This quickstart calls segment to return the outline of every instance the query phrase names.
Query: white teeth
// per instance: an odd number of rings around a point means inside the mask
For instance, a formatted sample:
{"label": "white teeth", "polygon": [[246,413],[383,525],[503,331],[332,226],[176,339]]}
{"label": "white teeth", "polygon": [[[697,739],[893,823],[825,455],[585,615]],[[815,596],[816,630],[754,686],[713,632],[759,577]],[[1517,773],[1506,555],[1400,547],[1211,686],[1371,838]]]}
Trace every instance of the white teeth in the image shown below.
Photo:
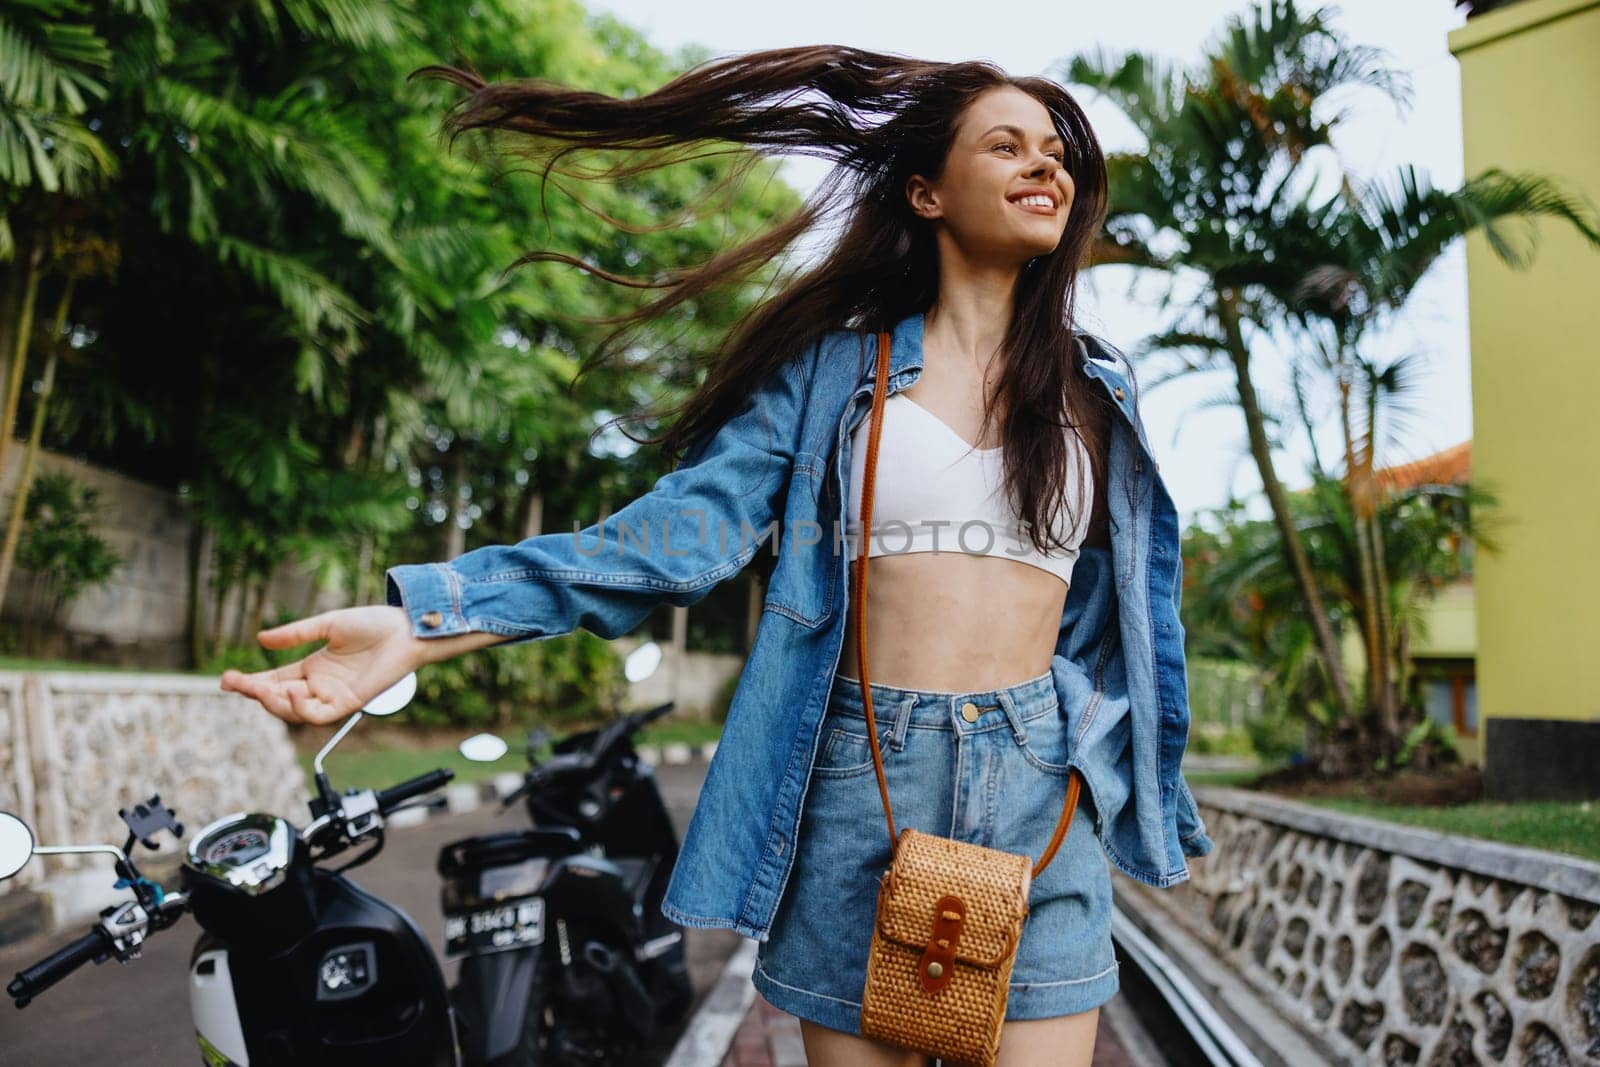
{"label": "white teeth", "polygon": [[1053,208],[1054,204],[1049,197],[1042,195],[1030,195],[1017,199],[1017,203]]}

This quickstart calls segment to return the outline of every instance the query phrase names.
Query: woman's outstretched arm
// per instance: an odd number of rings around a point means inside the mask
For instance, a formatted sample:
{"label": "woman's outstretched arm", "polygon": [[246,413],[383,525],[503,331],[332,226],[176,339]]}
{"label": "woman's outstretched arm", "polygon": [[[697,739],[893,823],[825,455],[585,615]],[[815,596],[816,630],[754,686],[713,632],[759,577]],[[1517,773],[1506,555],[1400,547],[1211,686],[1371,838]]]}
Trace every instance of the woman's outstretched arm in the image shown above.
{"label": "woman's outstretched arm", "polygon": [[608,639],[630,632],[661,602],[687,606],[704,596],[712,587],[742,570],[758,550],[773,550],[766,537],[778,533],[778,505],[793,470],[804,398],[799,360],[790,359],[751,392],[744,406],[713,434],[694,445],[675,469],[659,478],[653,488],[602,521],[578,531],[541,534],[515,544],[482,546],[447,562],[400,565],[387,570],[386,603],[404,609],[416,638],[430,640],[474,632],[498,634],[513,643],[565,634],[581,627]]}
{"label": "woman's outstretched arm", "polygon": [[257,637],[265,647],[283,649],[322,639],[328,643],[297,662],[251,674],[231,670],[222,674],[221,688],[254,697],[270,712],[290,722],[329,723],[345,718],[410,671],[479,648],[563,635],[581,627],[609,639],[631,631],[660,603],[690,604],[739,571],[778,534],[779,504],[795,463],[807,375],[798,358],[789,360],[750,393],[747,403],[716,431],[691,447],[676,468],[608,519],[578,532],[542,534],[512,545],[482,546],[447,562],[400,565],[386,571],[386,605],[335,610],[262,632]]}

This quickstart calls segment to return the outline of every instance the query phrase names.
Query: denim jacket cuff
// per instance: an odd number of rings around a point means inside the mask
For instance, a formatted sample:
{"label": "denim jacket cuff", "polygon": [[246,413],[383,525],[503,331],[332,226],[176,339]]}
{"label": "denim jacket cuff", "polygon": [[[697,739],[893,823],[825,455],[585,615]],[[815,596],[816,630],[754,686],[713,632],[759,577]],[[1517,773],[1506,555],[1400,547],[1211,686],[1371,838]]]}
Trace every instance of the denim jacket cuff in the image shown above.
{"label": "denim jacket cuff", "polygon": [[386,570],[386,601],[389,606],[400,607],[406,612],[414,636],[423,639],[450,636],[473,630],[461,610],[459,577],[443,562],[392,566]]}
{"label": "denim jacket cuff", "polygon": [[[406,610],[413,635],[424,640],[470,632],[494,633],[506,638],[499,646],[517,644],[556,634],[525,625],[512,625],[484,613],[485,601],[492,600],[495,594],[492,585],[475,585],[450,563],[396,565],[386,570],[386,599],[388,604]],[[548,591],[536,583],[523,582],[518,585],[519,607],[532,617],[553,618],[556,608]],[[471,593],[475,589],[484,589],[476,604]],[[497,546],[491,546],[479,552],[493,552]]]}

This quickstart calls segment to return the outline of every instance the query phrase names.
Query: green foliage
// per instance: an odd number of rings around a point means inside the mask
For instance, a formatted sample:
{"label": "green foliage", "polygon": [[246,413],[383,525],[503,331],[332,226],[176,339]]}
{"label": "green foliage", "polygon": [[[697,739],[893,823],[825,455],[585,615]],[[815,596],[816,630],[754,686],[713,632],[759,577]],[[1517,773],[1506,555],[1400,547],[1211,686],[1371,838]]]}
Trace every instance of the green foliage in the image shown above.
{"label": "green foliage", "polygon": [[536,723],[566,724],[610,715],[623,694],[621,664],[608,642],[583,630],[561,638],[543,639],[490,648],[425,667],[418,672],[418,695],[406,716],[421,725],[477,726],[501,729],[528,727]]}
{"label": "green foliage", "polygon": [[16,562],[40,584],[33,610],[49,615],[73,601],[87,587],[106,581],[125,560],[93,531],[99,510],[99,490],[60,473],[43,473],[34,479],[23,513],[23,532],[18,544]]}
{"label": "green foliage", "polygon": [[1302,753],[1305,747],[1305,724],[1303,719],[1280,709],[1246,720],[1245,729],[1251,750],[1265,763],[1270,765],[1285,762]]}
{"label": "green foliage", "polygon": [[[407,77],[425,64],[457,63],[493,79],[544,78],[629,98],[661,86],[698,57],[660,52],[627,25],[568,3],[336,0],[236,5],[224,19],[203,4],[139,4],[100,19],[75,0],[51,0],[0,15],[0,95],[16,106],[0,115],[0,261],[33,247],[67,220],[122,251],[119,276],[80,282],[71,305],[76,348],[60,368],[44,444],[176,491],[212,536],[218,598],[239,590],[253,606],[278,567],[293,563],[345,584],[351,600],[371,602],[385,566],[444,556],[457,523],[475,544],[521,541],[530,500],[541,499],[545,530],[570,530],[648,489],[665,470],[660,454],[592,433],[606,418],[658,400],[669,403],[695,383],[700,358],[761,293],[763,281],[684,306],[674,320],[640,331],[626,358],[573,382],[574,370],[605,331],[593,323],[634,307],[639,292],[551,263],[508,269],[534,248],[564,252],[604,271],[654,280],[664,271],[705,260],[798,207],[799,198],[765,166],[730,191],[718,188],[745,161],[736,155],[681,163],[614,184],[545,182],[482,134],[441,142],[439,124],[462,90],[440,81]],[[62,270],[46,257],[38,306],[54,307]],[[0,308],[20,297],[23,272],[0,272]],[[25,389],[19,417],[26,426],[33,394]]]}
{"label": "green foliage", "polygon": [[1191,729],[1188,740],[1187,751],[1205,755],[1252,756],[1257,755],[1250,733],[1244,728],[1228,728],[1207,724],[1200,724]]}
{"label": "green foliage", "polygon": [[[1322,163],[1349,111],[1325,105],[1351,88],[1374,88],[1400,105],[1410,99],[1410,79],[1383,51],[1348,40],[1328,7],[1302,7],[1293,0],[1260,0],[1231,15],[1188,64],[1137,51],[1117,54],[1098,48],[1071,56],[1051,72],[1107,98],[1141,132],[1142,149],[1107,154],[1109,194],[1100,261],[1141,267],[1168,283],[1160,307],[1178,310],[1131,354],[1158,365],[1143,375],[1146,389],[1181,376],[1221,375],[1228,390],[1208,405],[1236,407],[1248,425],[1249,452],[1276,522],[1246,523],[1241,506],[1226,508],[1224,530],[1195,538],[1197,554],[1215,572],[1187,583],[1204,603],[1182,606],[1192,651],[1262,664],[1280,700],[1325,734],[1338,731],[1330,750],[1347,771],[1365,762],[1364,745],[1392,752],[1418,709],[1407,705],[1403,632],[1440,573],[1471,565],[1452,550],[1441,553],[1435,518],[1449,524],[1446,487],[1426,487],[1432,498],[1413,522],[1394,507],[1376,517],[1375,454],[1407,414],[1404,403],[1426,353],[1408,354],[1379,366],[1364,354],[1407,304],[1436,261],[1464,237],[1477,231],[1501,260],[1520,270],[1529,261],[1507,224],[1541,217],[1568,224],[1598,250],[1600,231],[1592,202],[1544,177],[1489,168],[1453,190],[1439,189],[1410,164],[1374,181],[1322,182]],[[1271,354],[1288,353],[1293,403],[1260,392],[1258,338],[1288,339]],[[1313,486],[1302,494],[1287,494],[1276,458],[1303,431],[1311,453]],[[1369,685],[1359,694],[1340,655],[1339,634],[1360,626]],[[1337,418],[1343,478],[1331,478],[1319,450],[1321,411]],[[1457,519],[1456,542],[1491,543]],[[1303,561],[1292,572],[1282,564],[1285,556]],[[1326,391],[1308,393],[1312,378]]]}
{"label": "green foliage", "polygon": [[[1250,518],[1240,504],[1210,511],[1184,534],[1185,594],[1181,609],[1191,656],[1223,658],[1257,666],[1267,695],[1266,706],[1283,710],[1247,724],[1263,758],[1278,758],[1304,748],[1304,724],[1326,737],[1337,723],[1325,673],[1316,655],[1303,604],[1271,521]],[[1471,544],[1494,544],[1486,518],[1496,500],[1478,487],[1425,485],[1389,493],[1377,507],[1377,524],[1386,546],[1393,645],[1399,646],[1402,627],[1415,625],[1428,601],[1443,587],[1462,578],[1471,558]],[[1289,504],[1336,631],[1356,626],[1361,587],[1349,499],[1333,479],[1317,477],[1308,491],[1290,495]],[[1206,685],[1204,668],[1196,676]]]}
{"label": "green foliage", "polygon": [[1236,725],[1253,716],[1259,702],[1259,671],[1249,664],[1233,660],[1191,654],[1186,657],[1186,669],[1192,721],[1196,724]]}
{"label": "green foliage", "polygon": [[[1392,763],[1394,768],[1409,767],[1414,761],[1430,767],[1442,763],[1454,763],[1460,761],[1452,734],[1433,718],[1424,715],[1406,733]],[[1388,769],[1389,763],[1380,756],[1377,760],[1375,769],[1382,771]]]}
{"label": "green foliage", "polygon": [[235,669],[248,673],[271,669],[279,665],[280,656],[275,659],[273,654],[257,645],[237,645],[228,642],[212,652],[198,667],[200,674],[220,676],[226,670]]}

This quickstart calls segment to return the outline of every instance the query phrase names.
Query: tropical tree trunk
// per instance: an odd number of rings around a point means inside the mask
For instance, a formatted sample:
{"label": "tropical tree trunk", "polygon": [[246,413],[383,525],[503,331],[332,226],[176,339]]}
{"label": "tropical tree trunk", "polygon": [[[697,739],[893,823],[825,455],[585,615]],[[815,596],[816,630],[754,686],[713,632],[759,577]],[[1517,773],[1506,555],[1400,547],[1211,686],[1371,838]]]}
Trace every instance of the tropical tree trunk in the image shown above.
{"label": "tropical tree trunk", "polygon": [[248,642],[246,627],[248,621],[254,610],[251,600],[253,590],[247,575],[242,575],[237,583],[239,594],[238,610],[235,616],[232,640],[235,646],[245,646]]}
{"label": "tropical tree trunk", "polygon": [[1399,720],[1399,702],[1395,684],[1394,636],[1389,608],[1390,583],[1383,551],[1379,493],[1375,478],[1375,451],[1377,436],[1377,383],[1369,380],[1366,401],[1367,438],[1362,468],[1367,489],[1363,502],[1368,533],[1367,539],[1376,594],[1374,605],[1375,627],[1380,636],[1374,667],[1378,680],[1376,709],[1384,732],[1384,753],[1391,755],[1399,750],[1403,728]]}
{"label": "tropical tree trunk", "polygon": [[225,641],[225,612],[227,597],[234,582],[220,553],[220,546],[214,542],[212,551],[214,579],[212,611],[210,654],[213,658],[221,653]]}
{"label": "tropical tree trunk", "polygon": [[[358,562],[351,588],[351,599],[354,604],[369,604],[367,591],[371,583],[369,577],[377,547],[378,534],[369,528],[361,534],[359,545]],[[374,416],[365,454],[362,458],[362,469],[370,476],[375,467],[381,467],[386,444],[387,420],[384,414],[380,413]],[[381,602],[387,591],[380,587],[374,599]]]}
{"label": "tropical tree trunk", "polygon": [[468,476],[465,450],[458,448],[454,463],[454,477],[451,483],[454,490],[454,499],[447,511],[448,516],[445,546],[445,560],[452,560],[465,553],[465,529],[460,520],[467,505],[462,489],[466,486]]}
{"label": "tropical tree trunk", "polygon": [[526,539],[540,535],[543,531],[543,492],[535,491],[529,493],[527,497],[526,508],[522,537]]}
{"label": "tropical tree trunk", "polygon": [[27,257],[14,257],[0,265],[0,382],[9,381],[9,370],[16,345],[17,328],[27,271]]}
{"label": "tropical tree trunk", "polygon": [[[53,386],[58,359],[56,345],[64,327],[77,279],[68,277],[59,301],[44,374],[42,389],[37,399],[32,426],[16,488],[3,546],[0,550],[0,609],[3,609],[5,594],[22,529],[25,504],[30,491],[34,468]],[[8,439],[11,433],[8,424],[1,440]],[[0,470],[3,470],[4,454],[0,449]]]}
{"label": "tropical tree trunk", "polygon": [[255,637],[263,628],[264,616],[269,594],[269,588],[276,568],[271,568],[261,579],[257,585],[254,605],[250,618],[248,630],[244,636],[245,644],[253,643]]}
{"label": "tropical tree trunk", "polygon": [[206,545],[206,528],[202,522],[194,521],[187,545],[187,640],[190,670],[198,670],[204,661],[205,645],[203,591],[201,587]]}
{"label": "tropical tree trunk", "polygon": [[1294,524],[1282,483],[1277,477],[1258,397],[1250,376],[1249,353],[1242,336],[1235,294],[1223,290],[1219,293],[1218,310],[1236,375],[1238,393],[1247,428],[1251,453],[1256,463],[1290,569],[1304,598],[1320,656],[1343,718],[1351,717],[1353,702],[1329,615],[1323,603],[1304,545]]}
{"label": "tropical tree trunk", "polygon": [[1385,721],[1394,724],[1395,733],[1393,741],[1398,746],[1400,732],[1403,728],[1399,721],[1399,711],[1407,653],[1403,633],[1395,634],[1389,602],[1390,584],[1385,557],[1382,526],[1379,515],[1375,512],[1371,521],[1371,539],[1375,571],[1379,584],[1378,616],[1380,629],[1385,637],[1381,646],[1382,708]]}
{"label": "tropical tree trunk", "polygon": [[43,241],[36,239],[28,251],[14,335],[3,409],[0,413],[0,473],[4,472],[8,452],[11,445],[27,359],[27,354],[38,287],[42,271],[45,247]]}
{"label": "tropical tree trunk", "polygon": [[1379,623],[1378,584],[1373,568],[1369,524],[1367,518],[1371,489],[1369,473],[1365,462],[1358,456],[1350,407],[1350,380],[1342,367],[1338,382],[1341,428],[1344,440],[1345,470],[1344,488],[1351,512],[1352,528],[1356,549],[1361,593],[1359,606],[1366,661],[1365,691],[1367,709],[1376,709],[1380,702],[1382,647],[1384,639]]}

